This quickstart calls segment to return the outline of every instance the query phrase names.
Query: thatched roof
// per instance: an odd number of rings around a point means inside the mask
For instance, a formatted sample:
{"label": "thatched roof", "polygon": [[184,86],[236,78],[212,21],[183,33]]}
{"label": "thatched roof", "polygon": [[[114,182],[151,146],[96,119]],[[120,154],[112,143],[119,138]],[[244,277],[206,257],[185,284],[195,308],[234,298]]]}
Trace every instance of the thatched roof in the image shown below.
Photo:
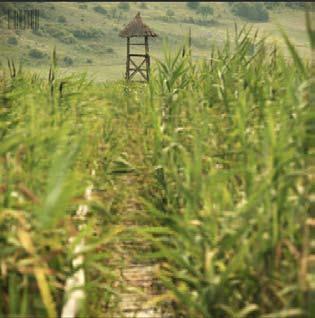
{"label": "thatched roof", "polygon": [[138,12],[134,19],[126,25],[126,26],[119,34],[119,36],[124,37],[145,37],[143,36],[155,37],[158,35],[153,31],[145,24],[143,22],[140,16],[140,12]]}

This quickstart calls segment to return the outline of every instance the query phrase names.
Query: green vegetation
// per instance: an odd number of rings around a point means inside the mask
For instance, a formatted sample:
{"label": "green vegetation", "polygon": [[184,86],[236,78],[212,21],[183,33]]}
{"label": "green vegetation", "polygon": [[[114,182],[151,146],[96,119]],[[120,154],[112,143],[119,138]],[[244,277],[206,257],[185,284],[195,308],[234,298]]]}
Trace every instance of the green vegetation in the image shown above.
{"label": "green vegetation", "polygon": [[262,3],[253,3],[242,2],[238,3],[235,3],[232,7],[232,12],[236,15],[249,20],[251,21],[255,21],[266,22],[269,20],[269,16],[268,11]]}
{"label": "green vegetation", "polygon": [[101,6],[99,5],[94,7],[94,11],[105,15],[107,14],[107,10]]}
{"label": "green vegetation", "polygon": [[57,20],[59,23],[66,23],[67,21],[65,17],[63,16],[59,16]]}
{"label": "green vegetation", "polygon": [[209,15],[213,15],[214,10],[213,9],[210,5],[203,5],[199,6],[196,12],[200,15],[206,20]]}
{"label": "green vegetation", "polygon": [[13,37],[9,37],[7,41],[8,44],[13,45],[17,45],[18,43],[18,41],[16,37],[12,36]]}
{"label": "green vegetation", "polygon": [[114,53],[114,49],[110,47],[106,49],[106,53],[110,53],[110,54]]}
{"label": "green vegetation", "polygon": [[296,8],[301,9],[305,8],[305,4],[307,3],[304,2],[285,2],[285,6],[292,8]]}
{"label": "green vegetation", "polygon": [[[179,56],[173,57],[167,54],[164,61],[159,63],[157,75],[150,85],[150,118],[143,122],[144,127],[154,127],[146,147],[151,156],[154,177],[145,197],[149,214],[147,218],[155,227],[140,232],[156,246],[153,259],[163,262],[161,273],[165,286],[172,291],[169,297],[177,303],[176,317],[312,317],[303,311],[305,298],[299,289],[299,264],[303,241],[303,225],[310,209],[310,179],[305,175],[311,155],[311,144],[307,132],[310,126],[310,106],[315,103],[306,96],[311,90],[311,70],[300,59],[291,46],[295,62],[289,66],[281,54],[269,52],[264,42],[256,42],[243,30],[237,31],[235,47],[231,52],[231,44],[227,42],[223,50],[212,51],[212,63],[205,62],[200,69]],[[254,55],[247,53],[253,44],[256,50]],[[300,192],[295,190],[301,184]]]}
{"label": "green vegetation", "polygon": [[[278,46],[271,46],[248,28],[238,29],[236,25],[233,40],[227,39],[222,46],[213,46],[206,60],[194,61],[180,50],[174,55],[168,47],[164,52],[164,58],[157,62],[147,85],[128,84],[119,82],[100,84],[88,82],[83,75],[60,77],[54,51],[47,81],[42,81],[37,74],[23,71],[10,60],[9,71],[1,66],[0,97],[2,106],[0,116],[0,259],[1,263],[0,290],[0,312],[2,316],[59,317],[67,296],[64,292],[65,281],[76,269],[71,263],[76,256],[73,246],[81,239],[85,239],[84,262],[86,299],[80,310],[80,317],[105,317],[114,309],[108,305],[119,300],[116,271],[122,267],[118,246],[123,239],[147,241],[152,245],[146,254],[134,256],[138,259],[162,264],[158,276],[164,287],[164,294],[151,301],[171,304],[173,317],[191,318],[246,317],[313,317],[306,296],[305,282],[314,283],[303,271],[301,259],[306,254],[304,225],[311,212],[311,157],[314,153],[312,135],[314,81],[309,63],[302,59],[284,33],[284,38],[292,57],[287,60]],[[76,214],[79,205],[87,205],[88,212],[83,223]],[[127,203],[133,201],[137,210],[126,215]],[[315,48],[314,31],[308,30],[313,53]],[[86,188],[93,185],[92,198],[84,197]],[[38,49],[32,49],[32,57],[43,57]],[[138,225],[124,227],[126,219]],[[75,242],[68,242],[75,235]]]}
{"label": "green vegetation", "polygon": [[30,57],[36,59],[41,59],[45,57],[46,55],[45,53],[40,50],[36,49],[30,49],[29,54]]}
{"label": "green vegetation", "polygon": [[43,29],[41,30],[35,31],[35,34],[38,33],[36,34],[40,33],[41,35],[42,36],[49,35],[53,37],[63,43],[70,44],[72,44],[76,42],[76,40],[72,34],[67,30],[65,30],[56,26],[47,26],[44,31]]}
{"label": "green vegetation", "polygon": [[195,1],[191,2],[187,2],[187,7],[192,10],[195,10],[199,7],[200,3],[201,2]]}
{"label": "green vegetation", "polygon": [[130,4],[127,2],[121,2],[118,4],[118,8],[125,11],[129,11],[130,9]]}
{"label": "green vegetation", "polygon": [[83,10],[88,8],[87,4],[79,4],[79,9],[82,9]]}
{"label": "green vegetation", "polygon": [[140,6],[141,9],[147,9],[147,6],[145,2],[141,2],[139,6]]}
{"label": "green vegetation", "polygon": [[73,59],[71,57],[67,56],[65,58],[64,56],[64,61],[65,65],[69,66],[73,64]]}
{"label": "green vegetation", "polygon": [[169,18],[171,18],[175,16],[175,12],[171,9],[167,9],[166,12],[166,16]]}
{"label": "green vegetation", "polygon": [[102,30],[101,29],[91,28],[83,28],[83,27],[79,29],[75,29],[71,30],[72,33],[76,38],[81,39],[93,39],[100,38],[103,34]]}
{"label": "green vegetation", "polygon": [[[1,113],[1,162],[0,171],[1,188],[0,195],[1,215],[0,222],[1,232],[0,237],[1,253],[0,257],[2,266],[0,282],[0,312],[3,317],[16,316],[56,317],[63,302],[61,287],[66,277],[72,272],[70,261],[74,256],[71,244],[67,243],[69,238],[76,230],[71,218],[80,201],[84,202],[82,195],[84,188],[90,181],[90,169],[95,169],[98,149],[103,146],[108,135],[106,108],[99,109],[97,98],[86,104],[85,92],[88,86],[83,77],[57,79],[51,74],[49,82],[44,84],[35,74],[31,76],[11,72],[12,78],[1,78],[1,102],[3,106]],[[88,222],[84,236],[95,248],[86,252],[91,263],[88,267],[94,267],[95,250],[110,233],[102,230],[97,240],[92,232],[92,226],[98,213],[104,208],[98,205],[97,209],[89,207],[93,216]],[[87,291],[93,288],[93,281],[88,281]],[[93,144],[87,141],[93,137]],[[100,266],[94,273],[102,270]],[[95,95],[90,88],[89,93]],[[105,254],[104,260],[109,256]]]}
{"label": "green vegetation", "polygon": [[87,204],[89,208],[89,218],[84,224],[85,228],[80,234],[87,244],[84,256],[86,260],[84,264],[87,283],[84,287],[88,297],[81,311],[82,316],[97,317],[94,311],[104,305],[110,292],[115,273],[108,263],[114,259],[109,251],[114,251],[113,247],[107,248],[121,228],[113,225],[115,203],[108,204],[102,199],[102,193],[88,202],[83,195],[85,188],[91,184],[97,189],[111,189],[116,167],[115,160],[119,160],[120,150],[113,132],[113,125],[116,115],[102,102],[119,88],[119,84],[105,90],[96,85],[91,86],[82,75],[59,78],[56,63],[56,54],[54,53],[48,81],[43,82],[36,74],[24,73],[9,60],[10,73],[0,79],[0,98],[2,107],[0,117],[0,156],[1,160],[0,169],[0,259],[1,263],[0,286],[0,313],[2,317],[20,316],[25,317],[57,317],[66,299],[64,292],[65,279],[75,271],[70,262],[77,256],[68,238],[79,233],[77,227],[81,220],[75,220],[74,216],[79,204]]}

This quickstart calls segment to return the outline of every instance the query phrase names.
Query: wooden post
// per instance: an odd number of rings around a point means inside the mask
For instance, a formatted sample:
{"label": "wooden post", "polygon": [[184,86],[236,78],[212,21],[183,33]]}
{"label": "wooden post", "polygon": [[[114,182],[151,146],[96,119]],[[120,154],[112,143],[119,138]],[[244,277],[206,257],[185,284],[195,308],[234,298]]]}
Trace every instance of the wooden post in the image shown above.
{"label": "wooden post", "polygon": [[191,26],[189,29],[189,37],[188,41],[189,51],[189,55],[191,59],[191,52],[192,54],[191,49],[192,43],[191,30]]}
{"label": "wooden post", "polygon": [[129,80],[130,72],[130,39],[131,38],[127,37],[127,54],[126,69],[126,80]]}
{"label": "wooden post", "polygon": [[149,37],[145,36],[145,51],[146,67],[146,76],[147,81],[149,81],[150,65],[149,47],[148,42],[148,38]]}

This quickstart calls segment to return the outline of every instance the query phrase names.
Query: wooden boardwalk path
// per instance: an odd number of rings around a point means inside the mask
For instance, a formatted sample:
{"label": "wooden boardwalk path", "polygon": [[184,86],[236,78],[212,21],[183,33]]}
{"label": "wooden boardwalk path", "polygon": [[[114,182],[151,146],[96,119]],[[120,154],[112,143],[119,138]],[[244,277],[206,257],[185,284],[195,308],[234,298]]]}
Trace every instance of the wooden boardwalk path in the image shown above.
{"label": "wooden boardwalk path", "polygon": [[[162,290],[156,275],[159,268],[159,264],[153,264],[147,261],[142,261],[141,256],[150,249],[150,245],[142,239],[134,236],[132,239],[127,239],[119,243],[115,248],[117,252],[115,263],[119,269],[118,274],[117,289],[120,290],[118,300],[110,304],[112,315],[105,318],[173,318],[164,307],[152,303],[152,299],[156,296],[161,295]],[[137,224],[140,215],[143,211],[139,211],[141,207],[138,201],[139,189],[142,185],[138,179],[131,174],[126,176],[120,176],[117,192],[122,187],[124,192],[131,195],[124,196],[123,208],[119,218],[121,224],[129,228],[142,225]]]}
{"label": "wooden boardwalk path", "polygon": [[[161,284],[158,280],[156,274],[159,268],[159,264],[153,264],[144,258],[141,258],[145,253],[151,250],[151,245],[138,235],[134,234],[129,237],[118,241],[113,248],[115,250],[113,263],[113,267],[117,273],[117,280],[113,289],[118,293],[107,305],[107,309],[104,309],[104,318],[175,318],[166,312],[171,312],[153,302],[154,297],[162,294],[163,290]],[[151,176],[147,168],[144,163],[146,161],[145,156],[142,137],[144,133],[143,128],[139,123],[138,113],[128,113],[127,117],[121,116],[116,118],[117,122],[114,127],[120,127],[116,132],[119,137],[122,145],[128,145],[123,147],[124,157],[134,169],[128,173],[118,173],[111,179],[112,185],[110,194],[107,194],[110,201],[115,196],[117,204],[114,211],[119,211],[115,221],[116,225],[121,225],[128,229],[136,227],[146,226],[147,212],[142,202],[143,193],[151,183]],[[105,196],[104,201],[108,200]]]}

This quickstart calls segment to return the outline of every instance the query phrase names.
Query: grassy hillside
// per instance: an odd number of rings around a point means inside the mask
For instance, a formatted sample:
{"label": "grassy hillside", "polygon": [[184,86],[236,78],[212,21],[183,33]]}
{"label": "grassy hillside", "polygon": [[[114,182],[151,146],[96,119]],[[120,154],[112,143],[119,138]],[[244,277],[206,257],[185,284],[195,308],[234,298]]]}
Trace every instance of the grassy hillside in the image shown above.
{"label": "grassy hillside", "polygon": [[[171,46],[180,46],[187,38],[189,27],[192,31],[192,38],[193,58],[198,59],[209,56],[210,49],[213,44],[220,45],[224,42],[228,29],[233,38],[235,21],[240,27],[246,23],[253,24],[254,28],[259,28],[261,36],[268,35],[270,43],[277,41],[281,42],[277,25],[281,26],[290,36],[293,42],[298,48],[302,55],[307,55],[307,39],[304,21],[304,11],[299,7],[289,7],[281,3],[268,8],[269,20],[265,22],[256,22],[235,15],[232,10],[233,4],[225,3],[203,3],[199,6],[210,6],[213,12],[207,16],[202,16],[197,9],[189,8],[185,2],[179,3],[149,3],[133,2],[125,4],[117,3],[88,2],[84,3],[66,2],[68,3],[33,3],[29,4],[21,3],[0,3],[2,15],[1,23],[0,56],[2,63],[6,63],[7,56],[22,61],[26,68],[42,70],[42,74],[47,74],[47,65],[52,49],[56,45],[59,59],[59,65],[65,73],[73,71],[86,72],[96,80],[119,79],[123,77],[125,69],[125,40],[117,35],[125,24],[135,16],[136,12],[140,11],[144,21],[158,33],[159,37],[151,41],[151,56],[161,58],[163,40],[168,39]],[[39,32],[8,30],[5,19],[5,8],[28,8],[32,7],[40,9],[40,28]],[[37,58],[29,56],[34,49],[41,51],[43,56]]]}

